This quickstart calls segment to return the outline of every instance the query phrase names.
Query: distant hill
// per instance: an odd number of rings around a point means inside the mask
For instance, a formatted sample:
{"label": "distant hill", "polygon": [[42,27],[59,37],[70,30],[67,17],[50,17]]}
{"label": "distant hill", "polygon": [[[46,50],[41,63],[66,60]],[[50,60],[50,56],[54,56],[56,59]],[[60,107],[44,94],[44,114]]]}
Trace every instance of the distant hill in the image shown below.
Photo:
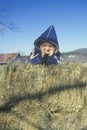
{"label": "distant hill", "polygon": [[67,55],[73,54],[86,55],[87,55],[87,48],[80,48],[82,49],[78,49],[76,50],[63,53],[64,54],[69,54]]}
{"label": "distant hill", "polygon": [[61,53],[61,61],[64,62],[81,62],[82,63],[87,62],[87,48],[80,48],[82,49],[78,49],[73,51]]}

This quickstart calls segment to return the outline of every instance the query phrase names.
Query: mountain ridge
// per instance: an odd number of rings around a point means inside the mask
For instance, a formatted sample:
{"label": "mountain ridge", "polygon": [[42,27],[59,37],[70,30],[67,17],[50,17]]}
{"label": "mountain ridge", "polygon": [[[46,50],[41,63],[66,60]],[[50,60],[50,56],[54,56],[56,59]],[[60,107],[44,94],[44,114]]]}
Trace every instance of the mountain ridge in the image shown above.
{"label": "mountain ridge", "polygon": [[64,63],[67,62],[79,62],[84,63],[82,62],[87,62],[87,48],[81,48],[73,51],[65,52],[61,53],[61,56],[60,61]]}
{"label": "mountain ridge", "polygon": [[60,53],[62,54],[87,54],[87,48],[80,48],[72,51],[64,52]]}

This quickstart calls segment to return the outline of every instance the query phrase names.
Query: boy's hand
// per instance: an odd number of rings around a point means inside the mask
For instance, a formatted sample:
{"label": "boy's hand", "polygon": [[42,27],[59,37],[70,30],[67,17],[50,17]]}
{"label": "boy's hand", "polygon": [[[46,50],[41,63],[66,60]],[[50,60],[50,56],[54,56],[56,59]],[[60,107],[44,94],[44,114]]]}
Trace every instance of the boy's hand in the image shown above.
{"label": "boy's hand", "polygon": [[38,54],[34,55],[34,51],[30,57],[30,59],[32,59],[36,57],[37,55],[38,57]]}
{"label": "boy's hand", "polygon": [[51,56],[53,55],[54,51],[55,50],[50,50],[48,55]]}
{"label": "boy's hand", "polygon": [[39,49],[41,49],[42,57],[45,57],[43,56],[47,54],[49,56],[53,55],[54,51],[54,49],[51,49],[47,50],[42,47]]}
{"label": "boy's hand", "polygon": [[43,56],[47,54],[49,56],[53,55],[54,51],[53,49],[48,51],[46,51],[43,49],[41,49],[42,57],[45,57]]}

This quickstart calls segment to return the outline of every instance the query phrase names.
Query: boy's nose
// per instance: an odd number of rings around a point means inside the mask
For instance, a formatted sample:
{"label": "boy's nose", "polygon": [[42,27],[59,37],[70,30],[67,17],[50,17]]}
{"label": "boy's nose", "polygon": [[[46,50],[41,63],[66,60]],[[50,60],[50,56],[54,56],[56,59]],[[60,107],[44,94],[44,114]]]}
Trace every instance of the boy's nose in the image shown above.
{"label": "boy's nose", "polygon": [[46,49],[49,50],[49,46],[47,46]]}

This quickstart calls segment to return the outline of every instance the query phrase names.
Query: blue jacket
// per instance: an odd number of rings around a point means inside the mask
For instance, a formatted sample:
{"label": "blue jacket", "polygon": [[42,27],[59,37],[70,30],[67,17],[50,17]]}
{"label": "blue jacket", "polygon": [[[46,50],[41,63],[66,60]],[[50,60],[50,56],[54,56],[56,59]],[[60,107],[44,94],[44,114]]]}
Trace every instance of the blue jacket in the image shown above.
{"label": "blue jacket", "polygon": [[42,64],[49,65],[53,64],[57,65],[59,60],[60,60],[60,53],[58,52],[54,54],[51,56],[47,56],[47,55],[43,58],[42,59],[41,52],[39,49],[36,48],[31,52],[30,57],[30,61],[28,61],[32,64]]}

